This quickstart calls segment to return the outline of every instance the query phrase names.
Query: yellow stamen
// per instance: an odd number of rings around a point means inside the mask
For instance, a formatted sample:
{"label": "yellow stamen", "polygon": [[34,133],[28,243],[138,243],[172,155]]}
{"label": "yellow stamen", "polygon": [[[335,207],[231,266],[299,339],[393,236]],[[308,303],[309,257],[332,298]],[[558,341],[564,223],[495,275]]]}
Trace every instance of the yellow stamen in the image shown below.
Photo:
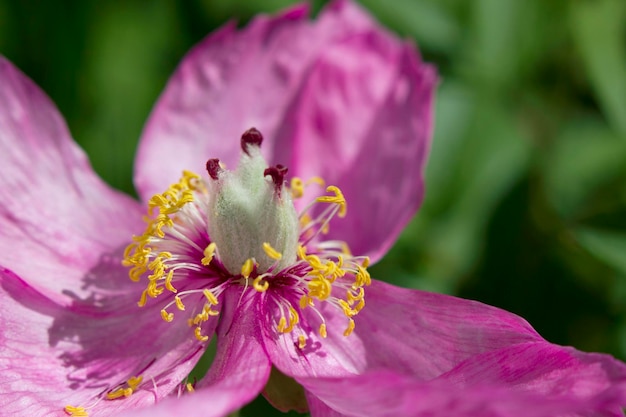
{"label": "yellow stamen", "polygon": [[144,290],[141,295],[140,299],[137,304],[138,304],[139,307],[144,307],[147,301],[147,290]]}
{"label": "yellow stamen", "polygon": [[292,330],[295,325],[299,323],[299,315],[295,309],[291,304],[289,307],[291,324],[289,330],[290,331]]}
{"label": "yellow stamen", "polygon": [[326,185],[323,179],[319,177],[313,177],[305,182],[303,182],[301,178],[295,177],[291,181],[290,186],[292,197],[293,199],[301,198],[304,194],[304,188],[310,184],[315,183],[321,186]]}
{"label": "yellow stamen", "polygon": [[303,196],[304,192],[304,185],[303,180],[297,177],[293,177],[290,183],[290,187],[293,200],[294,199],[300,198]]}
{"label": "yellow stamen", "polygon": [[278,323],[277,328],[278,331],[283,333],[286,327],[286,318],[283,316],[281,316]]}
{"label": "yellow stamen", "polygon": [[363,267],[359,265],[357,265],[357,273],[355,277],[355,284],[359,287],[366,285],[364,286],[369,286],[371,283],[371,277],[368,271]]}
{"label": "yellow stamen", "polygon": [[356,295],[350,290],[346,292],[346,298],[349,305],[351,306],[357,301],[361,301],[364,297],[364,289],[361,287],[358,288],[358,292]]}
{"label": "yellow stamen", "polygon": [[179,296],[175,296],[175,303],[177,307],[180,311],[184,311],[185,310],[185,306],[182,301],[180,297]]}
{"label": "yellow stamen", "polygon": [[142,376],[136,376],[129,378],[126,382],[127,388],[120,387],[113,391],[107,393],[107,399],[112,400],[117,399],[123,397],[127,398],[127,397],[131,396],[143,380]]}
{"label": "yellow stamen", "polygon": [[265,292],[269,287],[269,283],[266,281],[262,279],[262,276],[258,276],[253,280],[252,285],[255,290],[259,292]]}
{"label": "yellow stamen", "polygon": [[252,272],[254,268],[254,259],[250,258],[246,260],[242,266],[241,271],[242,276],[247,279],[250,275]]}
{"label": "yellow stamen", "polygon": [[326,325],[325,323],[321,323],[319,329],[319,333],[322,338],[326,338],[327,336],[327,332]]}
{"label": "yellow stamen", "polygon": [[309,297],[307,295],[303,295],[300,299],[299,302],[300,308],[303,309],[307,307],[308,306],[313,306],[313,300]]}
{"label": "yellow stamen", "polygon": [[300,335],[298,338],[298,345],[300,349],[303,349],[306,345],[306,339],[304,335]]}
{"label": "yellow stamen", "polygon": [[75,406],[67,405],[64,409],[65,413],[72,417],[88,417],[88,414],[85,408],[80,406],[76,407]]}
{"label": "yellow stamen", "polygon": [[173,256],[168,252],[156,253],[151,246],[155,240],[164,238],[168,228],[173,227],[175,218],[173,216],[187,204],[194,201],[194,191],[201,189],[205,191],[198,175],[188,171],[184,171],[178,183],[172,184],[164,193],[154,195],[148,202],[148,213],[144,220],[148,223],[142,235],[133,237],[133,242],[126,247],[122,264],[130,268],[129,273],[130,280],[139,281],[145,273],[150,272],[146,289],[142,294],[138,303],[140,307],[145,305],[148,297],[154,298],[160,295],[166,289],[174,293],[178,292],[172,285],[174,273],[168,266],[169,259]]}
{"label": "yellow stamen", "polygon": [[282,254],[273,248],[268,242],[264,242],[262,246],[267,256],[274,260],[279,260],[282,258]]}
{"label": "yellow stamen", "polygon": [[187,391],[190,392],[194,392],[195,390],[192,384],[191,383],[187,383],[186,386]]}
{"label": "yellow stamen", "polygon": [[290,304],[289,309],[289,323],[287,326],[287,320],[284,316],[280,318],[278,326],[277,326],[279,331],[285,333],[289,333],[294,329],[295,325],[299,323],[299,316],[295,309]]}
{"label": "yellow stamen", "polygon": [[162,309],[161,312],[161,316],[164,321],[169,322],[173,321],[174,316],[173,313],[169,313],[164,309]]}
{"label": "yellow stamen", "polygon": [[171,281],[172,283],[173,275],[174,271],[169,271],[165,280],[165,288],[174,293],[178,293],[177,292],[176,288],[173,287]]}
{"label": "yellow stamen", "polygon": [[346,337],[350,335],[353,331],[355,327],[355,323],[353,319],[350,319],[349,322],[348,326],[344,332],[343,335]]}
{"label": "yellow stamen", "polygon": [[134,390],[140,385],[143,380],[143,376],[134,376],[130,378],[129,378],[127,382],[128,386]]}
{"label": "yellow stamen", "polygon": [[349,303],[344,300],[340,299],[339,301],[338,299],[338,303],[342,309],[345,315],[350,318],[358,314],[358,311],[350,307]]}
{"label": "yellow stamen", "polygon": [[209,265],[213,258],[215,254],[216,248],[216,244],[212,241],[204,250],[203,252],[204,256],[201,261],[202,265],[207,266]]}
{"label": "yellow stamen", "polygon": [[204,295],[208,301],[211,305],[215,305],[219,304],[219,302],[215,295],[209,290],[208,289],[204,289],[203,292]]}
{"label": "yellow stamen", "polygon": [[301,245],[298,245],[297,252],[298,259],[305,260],[306,256],[307,256],[306,251],[306,247]]}
{"label": "yellow stamen", "polygon": [[306,181],[305,185],[309,185],[314,183],[320,185],[322,188],[325,184],[325,182],[321,177],[315,176]]}
{"label": "yellow stamen", "polygon": [[339,188],[335,186],[328,186],[325,191],[334,193],[334,196],[321,196],[316,198],[317,203],[318,202],[335,204],[339,205],[339,209],[338,216],[341,218],[345,217],[347,210],[347,204],[345,198],[343,194]]}
{"label": "yellow stamen", "polygon": [[200,327],[196,327],[194,331],[194,332],[196,339],[202,342],[208,341],[209,337],[201,334],[202,331]]}
{"label": "yellow stamen", "polygon": [[303,228],[312,222],[312,217],[307,213],[303,213],[305,214],[302,214],[299,220],[300,227]]}

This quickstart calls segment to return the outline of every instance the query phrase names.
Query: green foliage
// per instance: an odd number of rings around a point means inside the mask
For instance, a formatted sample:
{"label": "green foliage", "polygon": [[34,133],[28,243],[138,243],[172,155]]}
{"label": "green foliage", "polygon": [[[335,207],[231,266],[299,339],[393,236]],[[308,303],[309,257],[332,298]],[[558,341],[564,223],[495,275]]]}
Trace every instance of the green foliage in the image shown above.
{"label": "green foliage", "polygon": [[[479,0],[471,2],[459,0],[361,0],[390,29],[417,42],[425,59],[438,65],[441,76],[436,115],[436,132],[427,173],[427,193],[423,208],[388,256],[371,270],[374,276],[401,285],[470,297],[509,309],[527,318],[547,339],[587,350],[605,351],[626,359],[626,35],[626,3],[621,0]],[[33,78],[60,107],[74,135],[89,154],[96,170],[114,186],[132,194],[132,159],[142,125],[171,72],[187,50],[209,32],[231,18],[244,22],[258,12],[271,12],[289,4],[291,0],[188,1],[184,2],[124,0],[101,2],[94,0],[45,2],[0,0],[0,51]],[[266,404],[261,400],[244,409],[240,415],[270,415]]]}

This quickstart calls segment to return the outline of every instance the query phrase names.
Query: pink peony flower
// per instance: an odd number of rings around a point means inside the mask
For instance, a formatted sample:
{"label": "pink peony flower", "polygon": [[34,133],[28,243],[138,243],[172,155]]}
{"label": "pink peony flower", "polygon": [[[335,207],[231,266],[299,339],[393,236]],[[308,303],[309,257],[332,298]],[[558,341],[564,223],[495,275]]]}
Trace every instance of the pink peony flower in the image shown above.
{"label": "pink peony flower", "polygon": [[[371,279],[366,267],[384,254],[422,201],[424,164],[430,137],[435,70],[421,62],[412,45],[399,42],[350,2],[338,1],[327,6],[314,23],[306,19],[306,7],[296,7],[276,17],[258,17],[242,32],[229,25],[206,39],[189,54],[174,75],[148,123],[137,155],[136,184],[143,204],[109,188],[94,174],[84,154],[72,141],[60,114],[42,92],[6,60],[0,57],[0,219],[1,415],[174,415],[225,416],[262,393],[280,409],[310,410],[312,416],[617,416],[626,401],[626,365],[606,355],[585,353],[547,343],[520,317],[477,302],[400,288]],[[215,334],[218,352],[208,374],[195,384],[185,379]]]}

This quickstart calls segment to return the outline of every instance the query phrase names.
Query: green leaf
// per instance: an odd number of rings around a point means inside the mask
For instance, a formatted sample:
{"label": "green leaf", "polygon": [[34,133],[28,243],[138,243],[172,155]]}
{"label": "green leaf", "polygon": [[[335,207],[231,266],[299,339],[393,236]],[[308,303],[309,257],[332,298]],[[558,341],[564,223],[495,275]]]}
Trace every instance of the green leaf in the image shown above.
{"label": "green leaf", "polygon": [[626,233],[586,228],[579,228],[574,233],[577,240],[588,252],[599,260],[620,272],[626,275]]}
{"label": "green leaf", "polygon": [[421,47],[437,51],[451,51],[460,39],[461,31],[458,23],[440,3],[423,0],[395,0],[391,2],[382,2],[378,0],[361,0],[362,4],[376,16],[382,23],[403,35],[409,36],[415,39]]}
{"label": "green leaf", "polygon": [[[515,118],[496,101],[481,98],[460,86],[449,84],[440,89],[438,95],[436,132],[426,177],[426,196],[424,204],[417,217],[402,236],[394,250],[381,263],[380,271],[390,268],[392,277],[401,281],[397,283],[453,293],[459,279],[469,272],[481,253],[485,230],[491,215],[497,205],[527,171],[532,151],[531,141],[517,129]],[[416,277],[414,283],[407,282],[410,276]]]}
{"label": "green leaf", "polygon": [[572,2],[569,16],[572,34],[599,102],[610,123],[626,140],[626,11],[626,3],[622,0],[589,0]]}
{"label": "green leaf", "polygon": [[626,142],[622,141],[603,123],[594,119],[580,119],[574,120],[564,127],[558,136],[554,146],[543,161],[543,167],[548,196],[552,204],[563,217],[571,217],[582,211],[586,201],[590,199],[594,192],[598,187],[619,175],[624,169],[624,163],[626,159]]}
{"label": "green leaf", "polygon": [[161,0],[153,2],[148,6],[133,2],[115,3],[104,3],[97,8],[98,12],[86,40],[87,56],[86,68],[80,73],[85,75],[81,85],[82,101],[90,106],[84,111],[89,115],[78,126],[74,134],[91,157],[94,168],[113,186],[132,193],[132,163],[142,127],[157,97],[172,69],[161,64],[166,61],[164,51],[171,51],[176,35],[176,15],[170,3]]}

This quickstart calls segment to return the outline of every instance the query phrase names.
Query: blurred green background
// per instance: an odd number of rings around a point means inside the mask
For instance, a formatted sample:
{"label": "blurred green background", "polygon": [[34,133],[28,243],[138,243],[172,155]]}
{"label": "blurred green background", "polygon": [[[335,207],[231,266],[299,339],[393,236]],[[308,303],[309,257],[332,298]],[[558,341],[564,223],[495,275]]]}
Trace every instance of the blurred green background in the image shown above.
{"label": "blurred green background", "polygon": [[[361,2],[382,22],[403,37],[415,39],[425,59],[437,65],[441,75],[436,114],[436,134],[427,173],[427,196],[423,207],[387,258],[372,269],[374,276],[397,284],[472,298],[510,310],[526,318],[548,340],[585,350],[608,352],[626,360],[626,2],[620,0],[365,0]],[[273,12],[293,2],[284,0],[106,1],[0,1],[0,50],[48,93],[64,115],[76,140],[86,149],[96,170],[113,186],[132,193],[131,173],[134,151],[145,119],[172,71],[188,49],[215,28],[232,18],[244,23],[257,12]],[[248,416],[266,412],[265,402],[260,399],[241,413]]]}

